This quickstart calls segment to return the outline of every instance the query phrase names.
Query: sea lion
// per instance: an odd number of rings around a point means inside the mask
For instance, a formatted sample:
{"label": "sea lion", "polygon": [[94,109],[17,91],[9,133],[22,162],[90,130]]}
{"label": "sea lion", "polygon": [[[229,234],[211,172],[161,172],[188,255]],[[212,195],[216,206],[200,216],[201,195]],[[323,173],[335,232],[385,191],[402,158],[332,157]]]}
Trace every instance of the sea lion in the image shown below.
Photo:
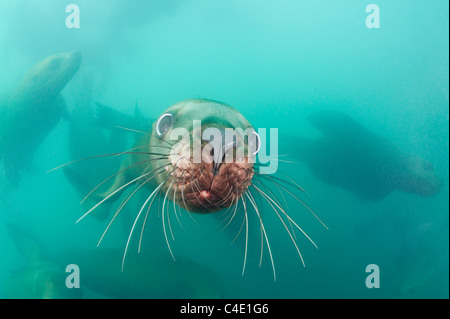
{"label": "sea lion", "polygon": [[355,193],[361,200],[374,201],[381,200],[393,191],[398,190],[427,197],[435,195],[442,186],[442,181],[435,171],[432,164],[421,158],[404,153],[391,141],[369,130],[346,114],[335,111],[323,111],[310,114],[307,118],[310,124],[323,133],[322,137],[316,138],[286,137],[294,156],[306,161],[313,174],[322,181],[347,189]]}
{"label": "sea lion", "polygon": [[6,224],[5,227],[9,236],[17,249],[25,259],[25,263],[24,267],[13,272],[3,285],[0,292],[2,298],[39,299],[73,299],[82,297],[82,289],[68,289],[66,285],[66,278],[68,274],[65,273],[65,266],[61,266],[50,257],[43,253],[42,248],[34,237],[26,231],[18,226],[13,224]]}
{"label": "sea lion", "polygon": [[178,257],[176,263],[165,253],[151,251],[131,252],[127,257],[127,263],[123,270],[120,269],[121,249],[116,248],[74,249],[69,248],[66,255],[59,258],[62,265],[73,263],[79,266],[80,272],[82,277],[80,283],[82,287],[88,288],[107,297],[128,299],[133,298],[158,298],[172,298],[195,299],[200,298],[215,299],[224,297],[224,289],[218,274],[208,267],[187,258]]}
{"label": "sea lion", "polygon": [[[263,222],[260,204],[265,201],[280,220],[290,237],[303,264],[305,264],[297,244],[295,229],[299,230],[317,249],[317,246],[299,225],[289,215],[285,206],[278,197],[285,192],[293,197],[308,209],[326,229],[325,225],[317,216],[294,192],[304,190],[290,178],[264,176],[260,171],[261,163],[254,161],[262,143],[257,132],[242,114],[232,107],[224,103],[206,99],[192,99],[179,102],[169,108],[151,125],[149,120],[147,126],[151,129],[121,128],[134,132],[139,137],[131,149],[120,153],[97,155],[87,159],[109,156],[125,156],[120,168],[117,172],[103,181],[86,196],[82,202],[91,201],[91,208],[78,221],[91,214],[96,214],[97,207],[110,204],[128,189],[128,194],[119,206],[100,240],[101,241],[114,220],[133,196],[141,190],[146,198],[135,218],[128,237],[122,264],[123,265],[132,235],[141,216],[145,215],[141,233],[141,239],[146,220],[155,198],[162,199],[162,205],[158,205],[165,238],[171,255],[175,259],[170,246],[166,229],[167,225],[171,233],[169,217],[171,206],[178,219],[177,211],[184,208],[188,213],[209,214],[225,210],[226,215],[223,223],[225,228],[234,220],[242,218],[238,235],[245,229],[245,247],[243,273],[246,263],[249,222],[248,212],[252,210],[257,219],[256,224],[268,250],[275,281],[276,277],[273,258],[266,230]],[[105,110],[113,123],[117,124],[118,113],[113,110]],[[105,192],[98,190],[111,180],[115,180]],[[80,159],[60,166],[56,169],[84,160]],[[132,122],[128,116],[125,121]],[[263,249],[261,244],[261,259]]]}
{"label": "sea lion", "polygon": [[76,73],[81,63],[81,54],[77,52],[69,52],[49,56],[34,66],[25,76],[10,96],[7,102],[0,106],[0,160],[3,158],[6,176],[12,185],[18,185],[21,171],[30,167],[35,150],[48,134],[57,124],[65,113],[66,106],[61,91]]}
{"label": "sea lion", "polygon": [[[85,290],[88,288],[107,297],[120,298],[222,298],[224,293],[220,277],[212,270],[206,266],[185,258],[177,258],[176,264],[168,255],[153,251],[129,254],[126,267],[121,271],[120,266],[121,250],[114,248],[85,249],[81,247],[66,247],[65,252],[57,255],[43,254],[43,248],[34,236],[18,226],[13,224],[6,224],[5,227],[17,250],[25,257],[26,264],[24,268],[14,271],[1,287],[0,294],[1,298],[40,299],[77,299],[85,296]],[[69,288],[66,284],[69,274],[66,270],[67,265],[77,265],[80,271],[79,288]]]}

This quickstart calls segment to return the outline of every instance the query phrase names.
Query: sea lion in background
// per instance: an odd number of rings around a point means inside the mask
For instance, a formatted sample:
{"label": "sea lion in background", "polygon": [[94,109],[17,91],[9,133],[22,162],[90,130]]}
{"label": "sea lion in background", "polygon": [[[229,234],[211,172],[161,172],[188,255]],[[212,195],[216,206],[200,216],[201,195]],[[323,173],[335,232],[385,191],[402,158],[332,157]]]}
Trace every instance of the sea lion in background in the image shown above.
{"label": "sea lion in background", "polygon": [[108,297],[124,299],[132,298],[140,299],[144,298],[159,299],[175,298],[190,299],[215,299],[224,297],[223,287],[219,276],[211,269],[206,266],[185,258],[178,257],[175,263],[167,253],[159,253],[152,250],[146,250],[139,253],[132,252],[128,255],[125,267],[121,270],[120,264],[123,251],[118,248],[101,248],[83,250],[77,249],[67,249],[67,255],[60,257],[62,265],[73,264],[79,265],[81,277],[80,285]]}
{"label": "sea lion in background", "polygon": [[81,62],[81,54],[77,52],[69,52],[49,56],[34,66],[24,77],[4,105],[0,105],[0,160],[3,159],[6,176],[12,185],[18,185],[20,178],[20,173],[25,169],[30,168],[34,152],[47,135],[57,124],[66,112],[66,104],[61,92],[77,71]]}
{"label": "sea lion in background", "polygon": [[289,147],[293,155],[307,162],[312,173],[322,181],[350,190],[363,200],[374,201],[381,200],[394,190],[398,190],[427,197],[435,195],[442,186],[442,182],[435,172],[432,164],[420,158],[406,154],[399,149],[396,145],[387,139],[370,131],[347,115],[336,111],[323,111],[310,114],[307,118],[310,124],[319,130],[324,136],[317,138],[288,138]]}
{"label": "sea lion in background", "polygon": [[137,102],[135,103],[134,112],[133,116],[123,113],[111,107],[101,103],[96,102],[94,108],[95,125],[101,128],[105,129],[109,131],[114,131],[121,130],[123,133],[124,129],[139,131],[147,131],[151,130],[152,125],[155,121],[155,119],[149,119],[145,117],[141,112]]}
{"label": "sea lion in background", "polygon": [[[13,272],[1,289],[0,293],[2,298],[39,299],[74,299],[82,298],[88,288],[107,297],[124,298],[222,298],[224,292],[218,275],[206,266],[197,263],[186,258],[179,258],[176,263],[166,254],[157,253],[152,250],[139,253],[131,253],[128,257],[126,267],[121,271],[120,266],[121,250],[114,248],[104,249],[100,248],[88,250],[77,248],[67,247],[64,254],[46,256],[38,242],[33,236],[21,228],[13,224],[7,224],[5,227],[16,248],[25,258],[26,264],[24,268]],[[65,272],[66,268],[69,263],[77,265],[80,271],[80,288],[68,288],[65,281],[70,274]]]}
{"label": "sea lion in background", "polygon": [[13,224],[6,224],[5,227],[10,238],[12,239],[15,246],[25,259],[26,264],[24,268],[19,270],[13,271],[7,281],[2,287],[1,294],[1,298],[24,299],[73,299],[82,297],[82,289],[68,289],[66,285],[66,278],[68,274],[65,271],[65,267],[53,262],[47,255],[46,257],[36,239],[24,230]]}

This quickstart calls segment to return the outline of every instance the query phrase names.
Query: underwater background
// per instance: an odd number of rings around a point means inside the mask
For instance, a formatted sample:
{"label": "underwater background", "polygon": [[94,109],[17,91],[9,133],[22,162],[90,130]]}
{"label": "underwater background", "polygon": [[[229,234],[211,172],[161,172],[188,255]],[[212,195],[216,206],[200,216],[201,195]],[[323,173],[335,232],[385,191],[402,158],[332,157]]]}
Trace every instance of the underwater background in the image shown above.
{"label": "underwater background", "polygon": [[[0,101],[9,94],[31,67],[46,57],[60,52],[79,51],[83,57],[79,71],[63,90],[69,112],[100,102],[132,116],[136,105],[146,118],[155,119],[168,107],[179,101],[192,98],[207,98],[225,102],[239,110],[255,128],[278,128],[279,137],[318,136],[319,132],[308,123],[305,116],[319,110],[335,110],[345,113],[373,132],[390,140],[404,152],[425,159],[432,164],[444,183],[438,193],[430,197],[394,191],[379,201],[363,201],[349,190],[320,181],[304,162],[288,156],[289,162],[280,162],[279,169],[306,190],[307,194],[298,194],[326,224],[328,230],[302,205],[290,195],[284,195],[289,214],[317,245],[318,249],[297,230],[296,239],[305,262],[305,268],[288,233],[270,206],[264,205],[263,219],[273,256],[276,281],[265,242],[261,266],[259,221],[250,217],[249,243],[245,271],[242,276],[245,240],[243,233],[235,240],[243,218],[224,231],[213,215],[195,216],[200,226],[183,213],[181,224],[172,217],[173,238],[169,240],[176,262],[169,253],[156,203],[145,230],[141,253],[152,251],[162,258],[133,262],[139,236],[134,236],[124,268],[131,267],[136,277],[119,281],[113,274],[121,272],[123,252],[132,223],[143,202],[135,197],[122,213],[131,217],[113,223],[98,249],[97,243],[111,219],[100,221],[89,216],[75,223],[87,210],[79,204],[82,199],[61,170],[48,171],[74,159],[101,154],[99,148],[83,149],[95,136],[71,135],[71,121],[63,118],[36,149],[31,170],[23,172],[19,185],[11,187],[1,164],[0,169],[0,292],[2,298],[21,297],[19,284],[45,286],[34,274],[42,269],[31,268],[28,247],[42,249],[42,256],[61,272],[60,278],[65,281],[65,264],[79,264],[82,297],[227,298],[449,298],[449,153],[449,34],[448,1],[375,0],[380,9],[380,28],[367,28],[366,23],[368,2],[352,0],[341,1],[265,0],[178,0],[166,1],[82,0],[72,1],[80,8],[80,28],[66,28],[68,1],[44,0],[35,1],[1,0],[0,5]],[[80,167],[92,172],[107,168],[111,172],[105,177],[96,177],[96,184],[117,171],[117,158],[85,161]],[[380,287],[369,289],[366,285],[366,265],[379,265]],[[86,287],[88,276],[82,265],[90,260],[101,263],[100,271],[92,270],[94,279],[109,276]],[[153,276],[165,290],[155,284],[139,288],[131,283]],[[122,150],[130,149],[133,137],[130,133]],[[291,150],[280,147],[279,154],[292,154]],[[81,297],[64,293],[55,297]],[[184,276],[182,287],[175,278]],[[215,280],[205,280],[206,272]]]}

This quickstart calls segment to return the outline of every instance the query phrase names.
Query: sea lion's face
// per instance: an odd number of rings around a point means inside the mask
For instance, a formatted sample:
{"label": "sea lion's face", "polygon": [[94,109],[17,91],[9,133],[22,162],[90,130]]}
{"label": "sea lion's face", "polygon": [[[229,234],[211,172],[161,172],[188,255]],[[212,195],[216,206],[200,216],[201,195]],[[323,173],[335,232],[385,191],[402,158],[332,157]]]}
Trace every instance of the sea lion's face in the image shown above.
{"label": "sea lion's face", "polygon": [[240,113],[231,107],[222,103],[208,100],[188,100],[176,104],[164,112],[153,125],[150,146],[155,160],[152,164],[152,168],[161,168],[162,173],[157,176],[158,185],[163,183],[162,189],[168,198],[189,211],[199,213],[207,213],[219,211],[237,203],[250,184],[254,174],[253,165],[256,153],[259,147],[259,138],[252,126]]}
{"label": "sea lion's face", "polygon": [[76,73],[80,66],[82,57],[80,52],[67,52],[65,53],[56,54],[46,58],[34,66],[27,74],[21,84],[26,86],[28,91],[33,90],[42,94],[55,92],[59,93]]}

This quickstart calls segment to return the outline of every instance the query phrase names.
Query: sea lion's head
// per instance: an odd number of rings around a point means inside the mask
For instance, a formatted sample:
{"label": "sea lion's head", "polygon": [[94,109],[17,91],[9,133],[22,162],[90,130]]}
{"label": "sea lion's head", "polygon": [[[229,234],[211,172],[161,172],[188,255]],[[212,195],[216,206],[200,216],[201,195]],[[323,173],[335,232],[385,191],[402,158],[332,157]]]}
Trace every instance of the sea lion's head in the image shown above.
{"label": "sea lion's head", "polygon": [[24,96],[23,91],[27,92],[27,97],[32,100],[41,100],[59,94],[60,92],[72,78],[78,70],[81,63],[82,57],[80,52],[66,52],[52,55],[44,59],[37,64],[26,74],[17,90],[13,96],[18,98]]}
{"label": "sea lion's head", "polygon": [[410,157],[405,161],[406,171],[408,173],[406,177],[402,179],[401,185],[400,189],[407,192],[420,195],[425,197],[429,197],[435,195],[440,190],[443,185],[443,181],[442,180],[437,173],[434,166],[429,162],[419,157]]}
{"label": "sea lion's head", "polygon": [[157,172],[156,181],[169,199],[191,212],[202,213],[207,213],[219,211],[232,205],[238,201],[251,183],[254,172],[253,168],[255,156],[259,147],[259,137],[251,125],[242,114],[230,106],[216,101],[201,99],[195,99],[180,102],[167,109],[153,124],[150,142],[151,156],[153,160],[151,167]]}

